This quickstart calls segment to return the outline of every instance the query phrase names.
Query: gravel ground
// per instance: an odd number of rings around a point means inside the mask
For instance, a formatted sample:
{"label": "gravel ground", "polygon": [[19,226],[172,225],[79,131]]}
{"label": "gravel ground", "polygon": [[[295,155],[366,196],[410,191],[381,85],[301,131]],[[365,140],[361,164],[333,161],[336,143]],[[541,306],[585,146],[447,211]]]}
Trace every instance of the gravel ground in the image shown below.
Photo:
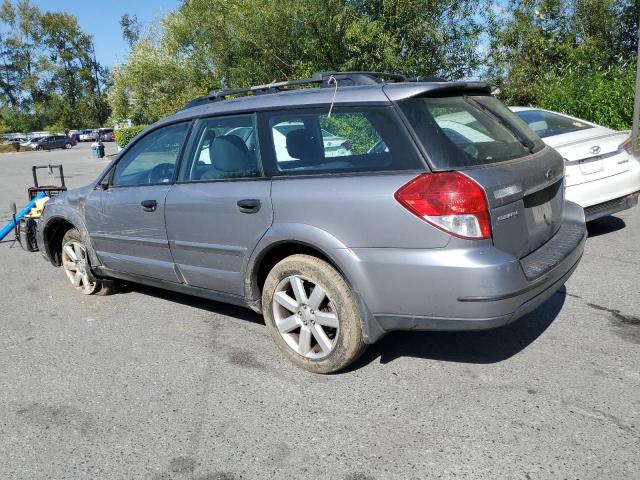
{"label": "gravel ground", "polygon": [[[375,345],[349,371],[328,377],[309,374],[292,366],[276,352],[260,316],[247,310],[136,285],[112,297],[82,297],[69,286],[63,272],[8,242],[0,244],[2,331],[0,338],[0,478],[193,479],[208,480],[315,478],[348,480],[450,478],[595,479],[640,477],[640,284],[640,208],[592,223],[584,260],[568,283],[542,307],[512,325],[487,332],[453,333],[393,333]],[[0,216],[5,219],[10,201],[24,202],[32,164],[63,163],[71,188],[89,182],[108,161],[89,159],[88,145],[82,143],[70,151],[0,154]]]}

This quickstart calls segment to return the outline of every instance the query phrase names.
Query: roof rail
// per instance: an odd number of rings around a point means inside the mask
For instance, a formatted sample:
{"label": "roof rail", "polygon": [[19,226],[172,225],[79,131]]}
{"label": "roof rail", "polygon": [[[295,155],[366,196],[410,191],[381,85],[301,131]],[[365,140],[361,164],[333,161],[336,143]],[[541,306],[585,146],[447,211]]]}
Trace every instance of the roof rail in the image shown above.
{"label": "roof rail", "polygon": [[221,101],[230,96],[243,95],[256,95],[280,92],[293,89],[300,86],[316,84],[321,88],[334,86],[333,80],[340,86],[370,85],[391,82],[428,81],[447,81],[438,77],[417,77],[411,78],[401,74],[392,73],[359,71],[339,72],[327,71],[329,72],[316,72],[309,78],[283,81],[240,88],[211,90],[209,94],[195,99],[187,103],[183,109],[189,108],[213,101]]}

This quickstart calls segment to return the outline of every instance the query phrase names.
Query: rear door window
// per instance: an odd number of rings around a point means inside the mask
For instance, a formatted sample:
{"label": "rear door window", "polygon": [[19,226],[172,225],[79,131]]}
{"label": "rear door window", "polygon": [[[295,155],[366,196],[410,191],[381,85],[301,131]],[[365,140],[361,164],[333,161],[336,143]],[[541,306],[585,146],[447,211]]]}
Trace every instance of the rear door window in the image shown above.
{"label": "rear door window", "polygon": [[530,128],[492,96],[453,96],[438,98],[412,98],[398,103],[429,156],[430,161],[435,169],[444,169],[459,168],[498,163],[523,157],[545,146]]}
{"label": "rear door window", "polygon": [[261,177],[262,173],[256,137],[256,118],[254,114],[215,117],[199,119],[195,124],[188,149],[189,153],[181,169],[179,180],[183,182],[206,181]]}
{"label": "rear door window", "polygon": [[272,114],[269,118],[268,127],[270,134],[270,142],[275,163],[275,175],[292,174],[336,173],[342,172],[402,170],[420,168],[418,157],[406,133],[399,128],[400,124],[392,109],[387,107],[370,107],[366,108],[343,108],[336,110],[329,117],[327,109],[319,109]]}

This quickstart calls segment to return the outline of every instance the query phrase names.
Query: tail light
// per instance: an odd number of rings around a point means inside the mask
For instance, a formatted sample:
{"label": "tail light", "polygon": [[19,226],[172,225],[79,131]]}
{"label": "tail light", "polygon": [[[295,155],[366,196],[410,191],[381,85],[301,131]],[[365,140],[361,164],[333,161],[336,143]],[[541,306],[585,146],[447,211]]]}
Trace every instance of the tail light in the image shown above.
{"label": "tail light", "polygon": [[487,201],[484,191],[477,183],[467,176],[459,172],[436,173],[422,174],[400,188],[395,194],[396,200],[411,212],[429,223],[446,232],[461,238],[470,239],[487,239],[491,237],[491,224]]}
{"label": "tail light", "polygon": [[624,150],[631,156],[633,156],[633,139],[634,138],[630,137],[618,147],[618,150]]}

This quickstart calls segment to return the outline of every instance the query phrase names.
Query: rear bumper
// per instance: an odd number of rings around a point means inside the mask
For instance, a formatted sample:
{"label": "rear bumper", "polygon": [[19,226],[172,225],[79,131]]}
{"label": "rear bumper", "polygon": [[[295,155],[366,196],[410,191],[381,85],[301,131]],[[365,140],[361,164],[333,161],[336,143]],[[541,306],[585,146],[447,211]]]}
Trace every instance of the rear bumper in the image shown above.
{"label": "rear bumper", "polygon": [[584,209],[587,222],[631,208],[637,205],[640,192],[635,192],[635,193],[621,197],[598,204],[587,207]]}
{"label": "rear bumper", "polygon": [[[586,211],[592,206],[595,214],[598,206],[603,206],[603,212],[609,203],[626,197],[640,190],[640,160],[633,158],[629,158],[629,170],[625,172],[604,178],[573,185],[567,185],[566,190],[566,199],[576,203],[583,207]],[[587,221],[622,210],[629,207],[625,206],[617,210],[613,210],[594,216],[587,214]]]}
{"label": "rear bumper", "polygon": [[[583,252],[587,234],[583,211],[578,205],[568,202],[565,208],[563,226],[555,237],[530,255],[550,263],[534,278],[530,273],[528,279],[522,261],[489,245],[471,245],[466,248],[421,250],[417,249],[347,249],[344,254],[349,256],[350,271],[346,272],[365,306],[365,340],[371,344],[387,332],[395,330],[479,330],[494,328],[511,322],[534,309],[556,292],[576,269]],[[565,248],[560,258],[547,250],[556,250],[560,244]],[[571,238],[558,236],[576,229],[581,233]]]}
{"label": "rear bumper", "polygon": [[[546,289],[523,303],[512,313],[496,317],[468,318],[437,318],[418,316],[378,315],[374,317],[378,327],[385,332],[400,330],[453,331],[466,331],[488,330],[509,324],[535,309],[547,300],[561,288],[577,267],[580,259],[559,279],[549,285],[546,283]],[[499,299],[485,301],[501,301]]]}

